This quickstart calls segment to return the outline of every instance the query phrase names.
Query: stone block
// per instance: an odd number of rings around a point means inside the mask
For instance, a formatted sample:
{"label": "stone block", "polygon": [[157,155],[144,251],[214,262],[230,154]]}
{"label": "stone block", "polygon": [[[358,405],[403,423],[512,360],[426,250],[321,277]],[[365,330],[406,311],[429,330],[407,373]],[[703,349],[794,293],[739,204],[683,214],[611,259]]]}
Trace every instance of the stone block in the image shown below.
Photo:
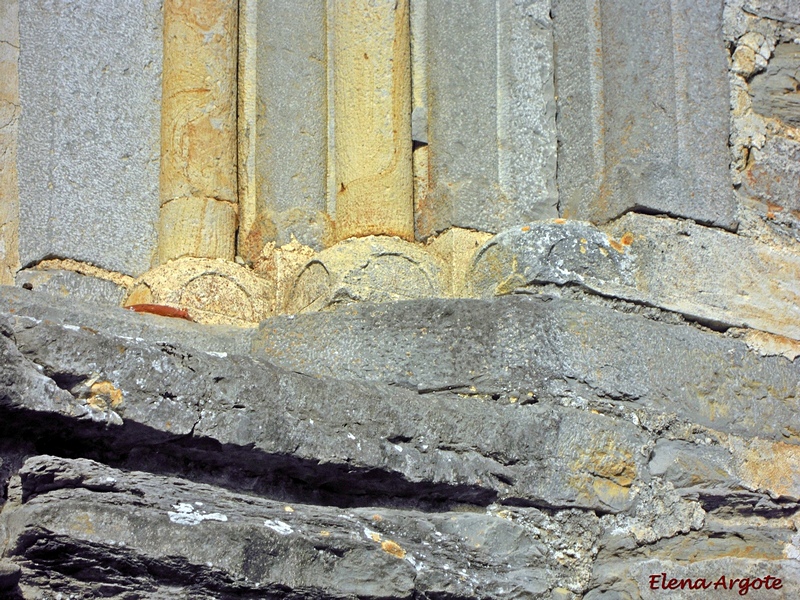
{"label": "stone block", "polygon": [[749,13],[762,17],[796,25],[800,25],[800,6],[793,0],[746,0],[743,6],[743,10]]}
{"label": "stone block", "polygon": [[748,489],[766,493],[772,498],[787,501],[800,502],[800,446],[791,444],[760,439],[744,440],[733,437],[728,443],[734,458],[737,474]]}
{"label": "stone block", "polygon": [[209,324],[252,325],[273,314],[275,299],[275,284],[272,280],[260,277],[248,269],[235,263],[218,259],[184,258],[169,262],[146,273],[135,281],[125,303],[126,306],[141,304],[160,304],[188,311],[193,321]]}
{"label": "stone block", "polygon": [[754,111],[762,115],[779,119],[791,126],[796,127],[800,126],[800,90],[798,90],[798,81],[800,81],[800,45],[793,42],[783,42],[776,46],[767,66],[766,71],[755,76],[751,82],[750,89],[752,96],[752,107]]}
{"label": "stone block", "polygon": [[674,418],[725,433],[795,443],[800,442],[796,413],[800,408],[797,397],[800,375],[795,365],[782,357],[760,357],[741,341],[666,320],[662,323],[644,314],[626,314],[604,305],[566,298],[514,296],[488,300],[424,300],[386,305],[357,305],[332,312],[271,318],[263,323],[253,342],[253,353],[286,368],[319,376],[380,382],[412,389],[422,394],[450,391],[513,405],[561,401],[605,411],[612,399],[623,413],[636,412],[627,418],[656,427],[660,420]]}
{"label": "stone block", "polygon": [[699,445],[681,440],[670,440],[662,439],[657,442],[651,454],[649,469],[654,476],[662,477],[680,491],[693,488],[704,490],[707,494],[709,489],[718,488],[728,490],[738,488],[743,489],[735,474],[735,465],[731,452],[722,446]]}
{"label": "stone block", "polygon": [[55,296],[69,297],[76,300],[109,306],[121,306],[128,293],[127,288],[109,280],[85,275],[71,271],[59,269],[48,269],[44,270],[32,269],[26,269],[18,272],[16,276],[16,285]]}
{"label": "stone block", "polygon": [[730,229],[736,227],[735,202],[729,172],[729,107],[728,58],[722,38],[722,0],[650,0],[646,2],[585,2],[581,0],[559,0],[553,4],[559,155],[558,182],[561,217],[603,223],[633,209],[664,213]]}
{"label": "stone block", "polygon": [[630,213],[614,223],[606,234],[587,224],[574,224],[568,221],[533,224],[508,230],[488,241],[477,255],[466,287],[478,296],[506,294],[540,284],[576,284],[597,293],[662,308],[715,327],[747,327],[800,340],[800,309],[796,299],[800,289],[800,255],[727,232],[682,221]]}
{"label": "stone block", "polygon": [[427,11],[424,35],[426,46],[422,54],[414,59],[427,61],[422,76],[426,77],[429,163],[429,185],[424,201],[417,206],[416,223],[417,237],[425,238],[453,226],[496,232],[515,223],[556,216],[557,192],[555,182],[556,150],[552,60],[552,29],[549,14],[550,2],[541,1],[520,3],[507,0],[451,3],[445,0],[427,0],[423,7],[411,9]]}
{"label": "stone block", "polygon": [[391,302],[401,300],[441,296],[446,288],[446,269],[444,263],[437,255],[409,242],[397,238],[380,236],[371,236],[364,238],[353,238],[340,243],[318,254],[300,270],[289,290],[284,308],[287,313],[296,313],[329,309],[339,305],[354,302]]}
{"label": "stone block", "polygon": [[19,86],[22,111],[20,120],[18,158],[20,198],[20,260],[23,266],[51,257],[71,258],[130,275],[138,275],[149,269],[156,246],[156,224],[158,219],[162,45],[162,6],[159,0],[149,0],[132,5],[111,2],[91,3],[65,3],[36,0],[19,4],[20,40]]}
{"label": "stone block", "polygon": [[578,409],[553,405],[502,404],[451,395],[424,398],[411,391],[374,383],[340,381],[294,373],[245,357],[224,357],[170,344],[153,344],[44,320],[37,322],[15,320],[14,339],[0,336],[0,381],[8,382],[0,396],[0,411],[20,416],[36,411],[36,436],[57,425],[62,436],[89,436],[95,449],[111,443],[116,453],[173,440],[169,457],[179,462],[200,460],[207,465],[239,464],[260,480],[260,486],[339,506],[357,504],[360,498],[383,498],[387,502],[491,504],[495,500],[515,505],[580,508],[612,514],[630,509],[646,474],[646,433],[632,423]]}
{"label": "stone block", "polygon": [[[240,185],[244,232],[243,239],[254,229],[272,229],[264,237],[261,247],[253,250],[251,258],[256,258],[266,242],[274,242],[279,246],[290,243],[292,234],[303,244],[321,250],[332,234],[330,220],[327,215],[328,119],[326,2],[322,0],[305,0],[301,3],[284,0],[255,1],[247,0],[241,5],[242,27],[240,62],[243,73],[239,86],[245,100],[240,108],[244,117],[239,125],[241,157],[247,160],[240,168],[241,178]],[[257,215],[270,223],[256,227]]]}

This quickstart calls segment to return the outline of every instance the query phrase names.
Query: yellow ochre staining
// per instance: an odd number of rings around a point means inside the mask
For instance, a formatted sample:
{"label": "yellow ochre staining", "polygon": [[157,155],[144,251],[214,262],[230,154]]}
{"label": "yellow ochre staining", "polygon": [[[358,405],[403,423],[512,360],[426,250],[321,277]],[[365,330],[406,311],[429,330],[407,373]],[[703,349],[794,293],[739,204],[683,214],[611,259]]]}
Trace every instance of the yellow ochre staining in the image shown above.
{"label": "yellow ochre staining", "polygon": [[87,400],[87,403],[94,408],[100,410],[106,410],[109,408],[116,409],[123,401],[123,392],[108,381],[99,381],[92,384],[90,388],[91,394]]}
{"label": "yellow ochre staining", "polygon": [[406,553],[398,544],[391,540],[387,540],[381,543],[381,547],[385,552],[394,556],[397,558],[402,559],[405,557]]}

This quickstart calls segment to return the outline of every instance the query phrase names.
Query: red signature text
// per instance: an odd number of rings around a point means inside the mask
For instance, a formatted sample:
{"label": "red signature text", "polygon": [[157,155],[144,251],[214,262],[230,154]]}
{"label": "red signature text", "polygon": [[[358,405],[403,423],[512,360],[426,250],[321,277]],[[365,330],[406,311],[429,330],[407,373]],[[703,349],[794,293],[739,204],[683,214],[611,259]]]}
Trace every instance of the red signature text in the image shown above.
{"label": "red signature text", "polygon": [[679,589],[702,590],[712,589],[717,590],[735,590],[742,596],[747,595],[750,590],[764,589],[769,590],[777,590],[783,588],[782,579],[769,575],[757,578],[728,578],[724,575],[715,580],[703,578],[668,578],[666,573],[649,575],[649,586],[651,590],[675,590]]}

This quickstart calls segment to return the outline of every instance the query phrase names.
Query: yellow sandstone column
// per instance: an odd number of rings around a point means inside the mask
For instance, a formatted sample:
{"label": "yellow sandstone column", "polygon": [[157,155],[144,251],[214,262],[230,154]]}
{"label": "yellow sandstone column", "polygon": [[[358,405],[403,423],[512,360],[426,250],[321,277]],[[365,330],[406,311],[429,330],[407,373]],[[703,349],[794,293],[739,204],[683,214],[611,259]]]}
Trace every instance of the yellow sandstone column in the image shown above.
{"label": "yellow sandstone column", "polygon": [[185,256],[234,260],[237,217],[237,145],[236,132],[237,0],[164,0],[164,39],[160,193],[161,205],[159,228],[158,263]]}
{"label": "yellow sandstone column", "polygon": [[17,139],[20,111],[18,65],[20,43],[19,39],[18,2],[14,0],[0,0],[0,285],[12,285],[19,266],[19,200],[17,170]]}
{"label": "yellow sandstone column", "polygon": [[336,237],[341,240],[349,237],[373,235],[394,235],[410,240],[414,239],[411,122],[411,87],[409,21],[409,0],[336,0],[333,4],[334,113],[336,209]]}

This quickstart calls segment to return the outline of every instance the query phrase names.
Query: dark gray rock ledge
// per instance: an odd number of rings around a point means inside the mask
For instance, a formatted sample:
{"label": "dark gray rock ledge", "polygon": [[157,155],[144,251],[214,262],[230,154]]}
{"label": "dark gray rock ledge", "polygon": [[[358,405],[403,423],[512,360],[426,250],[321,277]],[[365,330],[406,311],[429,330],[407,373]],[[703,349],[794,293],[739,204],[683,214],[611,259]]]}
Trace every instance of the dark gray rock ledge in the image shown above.
{"label": "dark gray rock ledge", "polygon": [[648,588],[650,574],[666,572],[675,577],[781,576],[786,597],[800,597],[798,438],[799,367],[785,358],[757,356],[738,340],[612,304],[564,297],[514,296],[485,300],[433,300],[348,308],[331,313],[265,321],[252,348],[248,330],[240,341],[233,332],[196,331],[188,324],[106,309],[68,306],[32,293],[0,290],[0,598],[108,597],[117,600],[183,598],[577,599],[662,597]]}

